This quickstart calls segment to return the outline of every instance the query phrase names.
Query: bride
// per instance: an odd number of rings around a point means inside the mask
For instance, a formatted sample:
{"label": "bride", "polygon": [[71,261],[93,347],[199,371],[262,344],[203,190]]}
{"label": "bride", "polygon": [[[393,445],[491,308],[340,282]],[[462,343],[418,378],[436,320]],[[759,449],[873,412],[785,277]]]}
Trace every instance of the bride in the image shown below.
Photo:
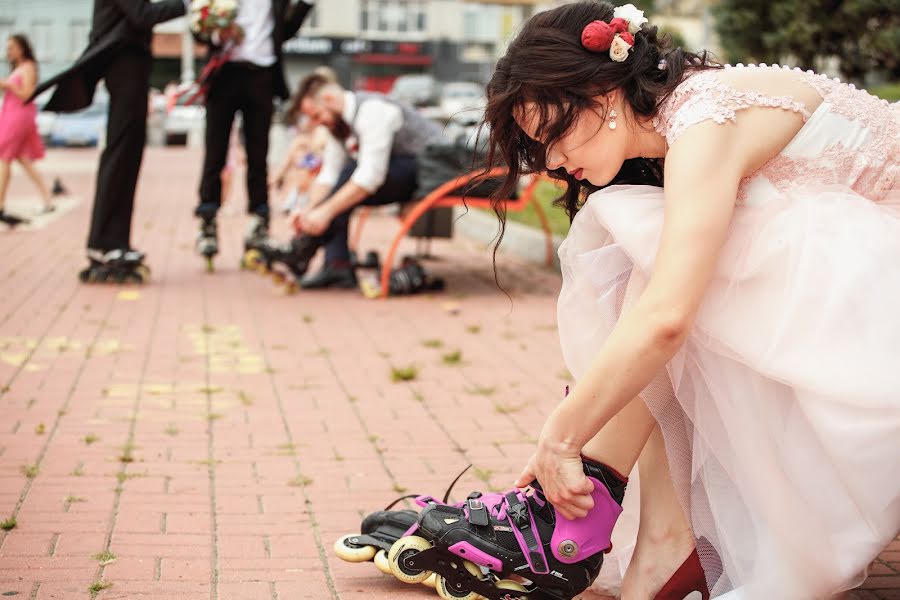
{"label": "bride", "polygon": [[563,204],[575,221],[560,253],[564,275],[557,315],[564,356],[578,383],[544,423],[538,446],[516,485],[538,478],[549,501],[568,519],[583,516],[592,508],[591,485],[582,472],[581,455],[602,462],[620,473],[640,472],[640,494],[625,501],[640,514],[631,557],[620,586],[623,599],[683,598],[693,591],[702,596],[797,600],[831,597],[862,583],[869,563],[900,531],[900,168],[900,109],[853,87],[811,72],[772,65],[721,67],[703,56],[669,48],[637,8],[586,0],[534,15],[508,48],[489,84],[486,117],[493,145],[489,163],[509,165],[508,189],[522,172],[548,172],[568,185]]}

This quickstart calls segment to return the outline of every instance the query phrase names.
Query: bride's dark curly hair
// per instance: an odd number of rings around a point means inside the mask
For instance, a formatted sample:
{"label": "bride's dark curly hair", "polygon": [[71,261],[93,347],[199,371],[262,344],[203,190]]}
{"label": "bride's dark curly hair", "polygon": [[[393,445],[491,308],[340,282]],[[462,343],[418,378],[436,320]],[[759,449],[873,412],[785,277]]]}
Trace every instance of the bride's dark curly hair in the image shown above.
{"label": "bride's dark curly hair", "polygon": [[[599,108],[595,98],[619,89],[634,115],[645,118],[655,117],[660,106],[691,70],[720,68],[705,52],[693,53],[672,47],[670,36],[660,36],[656,27],[646,24],[634,37],[634,46],[625,62],[613,62],[607,53],[588,52],[581,43],[581,33],[585,26],[596,20],[609,21],[613,18],[614,6],[606,1],[581,1],[539,13],[528,20],[500,60],[488,85],[484,124],[489,130],[487,169],[502,165],[508,166],[508,174],[494,199],[509,198],[521,174],[546,172],[546,147],[559,140],[574,125],[581,110]],[[663,177],[662,159],[627,159],[611,184],[645,184],[661,186]],[[567,183],[566,192],[557,202],[573,218],[588,194],[600,188],[574,178],[561,168],[547,173],[552,177]],[[529,101],[536,106],[543,143],[531,140],[514,119]],[[505,230],[505,209],[502,202],[494,201],[493,206],[501,223],[498,246]]]}

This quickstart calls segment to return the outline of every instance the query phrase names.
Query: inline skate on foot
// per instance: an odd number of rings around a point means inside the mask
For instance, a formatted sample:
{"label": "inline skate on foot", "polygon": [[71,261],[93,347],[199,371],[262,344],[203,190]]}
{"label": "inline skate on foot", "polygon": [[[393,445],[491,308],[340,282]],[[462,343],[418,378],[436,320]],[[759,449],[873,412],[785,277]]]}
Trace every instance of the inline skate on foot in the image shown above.
{"label": "inline skate on foot", "polygon": [[273,244],[269,237],[268,218],[258,215],[253,215],[245,233],[244,242],[244,253],[241,260],[241,268],[257,270],[262,273],[267,273],[271,265],[271,261],[260,259]]}
{"label": "inline skate on foot", "polygon": [[0,222],[1,222],[7,225],[11,228],[14,228],[19,225],[25,224],[26,226],[30,222],[26,219],[9,214],[0,209]]}
{"label": "inline skate on foot", "polygon": [[[292,289],[296,288],[300,279],[304,276],[315,253],[324,243],[324,238],[305,235],[299,235],[285,243],[277,243],[270,241],[248,252],[246,257],[249,268],[256,268],[261,271],[270,272],[279,283],[286,283]],[[276,268],[279,264],[282,268]]]}
{"label": "inline skate on foot", "polygon": [[150,269],[143,261],[145,256],[142,252],[131,249],[117,249],[104,252],[100,250],[89,249],[87,254],[91,264],[79,273],[80,280],[85,283],[112,283],[121,284],[134,283],[141,284],[147,282],[150,277]]}
{"label": "inline skate on foot", "polygon": [[214,258],[218,253],[219,249],[218,245],[217,224],[214,218],[205,219],[202,220],[199,234],[197,239],[196,246],[198,253],[205,258],[207,271],[214,272]]}
{"label": "inline skate on foot", "polygon": [[428,504],[419,515],[413,535],[407,535],[393,544],[388,555],[388,563],[394,576],[407,583],[421,582],[434,573],[437,593],[446,600],[475,600],[482,597],[491,600],[570,600],[589,587],[599,573],[604,554],[611,549],[610,535],[621,510],[626,480],[604,465],[584,459],[584,472],[596,487],[592,493],[594,507],[586,517],[570,521],[562,517],[545,498],[537,481],[527,493],[515,489],[506,493],[472,494],[463,505]]}

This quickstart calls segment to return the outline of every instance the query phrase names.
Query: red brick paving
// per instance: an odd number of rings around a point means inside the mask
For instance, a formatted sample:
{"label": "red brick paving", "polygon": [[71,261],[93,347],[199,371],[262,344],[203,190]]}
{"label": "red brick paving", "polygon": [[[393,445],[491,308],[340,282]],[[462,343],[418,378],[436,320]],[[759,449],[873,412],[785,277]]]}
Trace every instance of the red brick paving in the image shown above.
{"label": "red brick paving", "polygon": [[[81,268],[96,155],[90,151],[52,151],[43,171],[61,176],[76,198],[39,229],[1,233],[0,358],[3,418],[0,422],[0,520],[14,516],[19,524],[10,532],[0,532],[0,593],[5,597],[69,600],[92,597],[87,587],[98,580],[113,584],[96,595],[102,599],[127,598],[244,600],[422,598],[437,597],[421,586],[405,586],[371,567],[336,560],[330,548],[336,536],[356,530],[362,515],[409,491],[438,492],[468,463],[476,465],[458,489],[508,486],[530,452],[538,427],[567,382],[554,327],[557,275],[504,257],[500,270],[515,303],[494,288],[488,252],[464,241],[435,245],[441,259],[429,265],[450,284],[445,293],[374,303],[351,291],[284,295],[269,279],[237,270],[244,219],[238,206],[222,218],[223,251],[215,275],[207,275],[192,249],[196,224],[190,216],[198,171],[197,152],[152,149],[145,160],[134,224],[134,245],[149,252],[153,283],[136,289],[79,285],[74,274]],[[859,599],[900,598],[900,542],[895,542],[879,557]],[[368,226],[363,246],[382,247],[397,224],[383,216]],[[24,212],[35,194],[19,176],[10,189],[10,208]],[[412,365],[420,369],[414,381],[393,384],[390,369]],[[94,554],[113,552],[116,559],[102,566]],[[461,350],[460,364],[447,364],[442,357]],[[438,340],[440,348],[426,347],[425,340]]]}

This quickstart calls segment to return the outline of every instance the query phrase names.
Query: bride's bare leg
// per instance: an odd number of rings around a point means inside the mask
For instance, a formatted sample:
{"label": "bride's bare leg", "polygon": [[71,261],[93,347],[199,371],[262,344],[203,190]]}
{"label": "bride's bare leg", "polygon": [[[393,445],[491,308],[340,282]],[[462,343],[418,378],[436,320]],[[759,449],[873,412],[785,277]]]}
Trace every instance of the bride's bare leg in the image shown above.
{"label": "bride's bare leg", "polygon": [[694,536],[676,495],[670,472],[663,439],[660,428],[656,426],[644,447],[638,461],[640,480],[640,522],[635,550],[623,581],[622,600],[647,600],[653,598],[692,551],[695,543]]}
{"label": "bride's bare leg", "polygon": [[636,398],[610,420],[607,425],[584,446],[582,452],[586,457],[598,460],[627,477],[637,462],[646,443],[657,424],[641,398]]}

